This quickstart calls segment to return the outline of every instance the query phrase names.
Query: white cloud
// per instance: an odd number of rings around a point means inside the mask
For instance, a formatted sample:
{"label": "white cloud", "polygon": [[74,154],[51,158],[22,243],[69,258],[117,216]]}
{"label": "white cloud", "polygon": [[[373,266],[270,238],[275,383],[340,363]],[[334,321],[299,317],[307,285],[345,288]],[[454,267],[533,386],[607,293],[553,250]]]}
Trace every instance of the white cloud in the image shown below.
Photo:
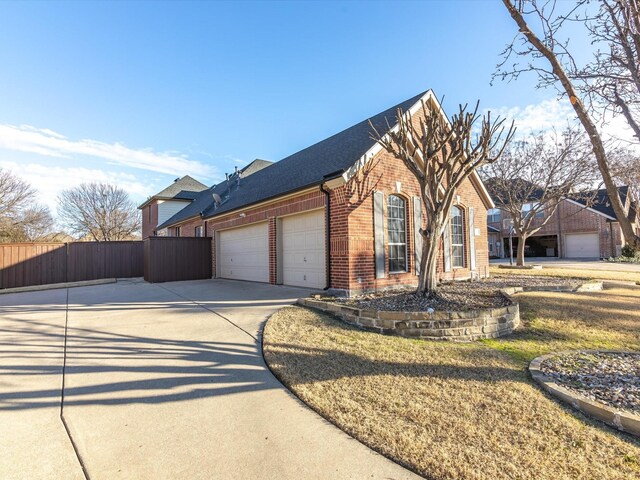
{"label": "white cloud", "polygon": [[[502,107],[491,110],[492,114],[506,118],[509,123],[513,119],[518,130],[516,135],[521,136],[553,129],[561,130],[570,125],[579,125],[576,114],[567,100],[554,98],[544,100],[536,104],[530,104],[523,107]],[[597,125],[605,139],[620,140],[637,144],[637,140],[634,140],[633,133],[623,117],[607,114],[603,122]]]}
{"label": "white cloud", "polygon": [[107,143],[96,140],[86,139],[74,141],[56,132],[27,125],[16,126],[5,124],[0,124],[0,149],[31,153],[50,157],[65,158],[74,158],[74,156],[87,156],[105,160],[111,164],[172,175],[181,176],[187,174],[203,179],[214,179],[219,175],[214,167],[198,161],[189,159],[186,155],[175,152],[156,152],[151,149],[132,149],[120,143]]}
{"label": "white cloud", "polygon": [[523,107],[502,107],[491,110],[492,115],[499,115],[509,121],[514,120],[519,134],[528,134],[546,130],[552,128],[562,129],[574,121],[575,114],[569,104],[560,100],[552,99],[548,99],[536,104],[530,104]]}
{"label": "white cloud", "polygon": [[64,189],[77,186],[82,183],[95,182],[112,183],[128,192],[132,199],[136,202],[140,202],[157,191],[157,185],[141,182],[133,175],[121,172],[113,172],[96,169],[80,167],[71,167],[49,166],[36,163],[30,163],[7,161],[0,161],[0,168],[6,169],[28,182],[34,188],[38,190],[39,196],[35,201],[46,205],[55,213],[57,195]]}

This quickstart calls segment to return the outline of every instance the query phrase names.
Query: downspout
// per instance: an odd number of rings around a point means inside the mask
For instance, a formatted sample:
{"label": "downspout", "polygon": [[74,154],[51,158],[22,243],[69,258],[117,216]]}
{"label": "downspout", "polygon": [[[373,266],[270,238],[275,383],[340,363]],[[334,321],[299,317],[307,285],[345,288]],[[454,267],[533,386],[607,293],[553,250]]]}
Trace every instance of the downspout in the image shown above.
{"label": "downspout", "polygon": [[617,252],[616,253],[613,231],[613,222],[609,220],[608,221],[610,229],[610,233],[611,253],[611,257],[615,257]]}
{"label": "downspout", "polygon": [[324,184],[320,184],[320,190],[325,194],[326,198],[326,205],[325,212],[326,218],[325,222],[326,226],[325,233],[326,237],[325,241],[326,245],[325,247],[326,253],[326,271],[327,273],[326,286],[323,290],[328,290],[331,286],[331,246],[330,225],[331,213],[330,190],[326,190]]}
{"label": "downspout", "polygon": [[561,212],[562,204],[557,209],[555,213],[557,217],[558,232],[557,241],[557,258],[564,258],[563,251],[563,246],[564,248],[563,242],[562,231]]}

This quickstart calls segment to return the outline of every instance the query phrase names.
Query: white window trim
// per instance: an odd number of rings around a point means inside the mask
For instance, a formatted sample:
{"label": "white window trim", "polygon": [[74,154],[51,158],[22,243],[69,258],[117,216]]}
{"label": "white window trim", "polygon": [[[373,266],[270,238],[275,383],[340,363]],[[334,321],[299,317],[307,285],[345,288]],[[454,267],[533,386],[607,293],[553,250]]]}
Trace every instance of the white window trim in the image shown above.
{"label": "white window trim", "polygon": [[[388,253],[390,251],[389,247],[392,246],[404,245],[404,251],[405,269],[401,270],[391,271],[389,268],[389,274],[394,275],[407,273],[409,272],[408,265],[408,253],[407,220],[407,203],[406,199],[398,195],[389,195],[387,198],[387,250]],[[405,220],[404,224],[405,238],[405,243],[393,243],[389,242],[388,220],[389,220],[388,214],[389,202],[389,198],[394,197],[401,199],[404,205],[404,214]],[[389,263],[389,259],[387,259],[387,268]],[[389,256],[389,253],[386,254]]]}
{"label": "white window trim", "polygon": [[[450,230],[450,245],[451,269],[462,269],[466,268],[465,247],[464,217],[463,209],[460,207],[456,207],[460,212],[461,223],[460,224],[462,228],[462,234],[461,236],[462,240],[462,244],[456,244],[453,242],[454,236],[452,229],[453,225],[450,218],[449,226]],[[457,266],[454,264],[453,246],[462,246],[462,265]]]}

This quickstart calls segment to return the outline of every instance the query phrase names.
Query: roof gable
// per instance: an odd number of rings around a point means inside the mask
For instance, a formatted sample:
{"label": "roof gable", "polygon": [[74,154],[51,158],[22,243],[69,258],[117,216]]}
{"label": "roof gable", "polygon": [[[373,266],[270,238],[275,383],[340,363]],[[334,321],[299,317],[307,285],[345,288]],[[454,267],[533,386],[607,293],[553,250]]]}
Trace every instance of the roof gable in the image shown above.
{"label": "roof gable", "polygon": [[[227,194],[231,193],[234,187],[234,180],[227,179],[218,184],[208,188],[196,194],[193,202],[178,212],[157,228],[160,229],[204,214],[205,211],[214,205],[213,194],[215,193],[223,197]],[[260,159],[256,159],[238,171],[238,175],[242,180],[273,164],[273,162]]]}
{"label": "roof gable", "polygon": [[204,216],[212,216],[275,197],[307,187],[322,184],[331,174],[339,175],[348,169],[376,143],[371,137],[370,120],[376,129],[387,130],[387,123],[394,124],[397,109],[407,110],[424,96],[424,92],[381,112],[319,142],[287,157],[260,171],[246,179],[237,191],[232,194],[226,202],[215,208],[213,204],[204,212]]}
{"label": "roof gable", "polygon": [[[380,146],[371,136],[371,124],[377,131],[386,132],[390,127],[397,128],[396,115],[398,109],[413,114],[420,108],[423,100],[430,101],[444,118],[448,119],[432,91],[428,90],[402,102],[277,162],[262,168],[250,175],[241,177],[240,185],[235,184],[230,188],[228,182],[202,193],[194,202],[158,228],[164,228],[198,215],[209,218],[253,204],[323,183],[332,178],[342,178],[346,181],[380,150]],[[488,208],[495,206],[480,179],[475,172],[470,179]],[[223,196],[221,192],[229,191],[229,196],[219,205],[214,204],[211,194],[216,193]]]}
{"label": "roof gable", "polygon": [[173,183],[149,198],[142,204],[138,208],[140,209],[146,206],[147,204],[156,199],[162,199],[166,200],[170,199],[185,200],[192,200],[196,197],[198,193],[208,188],[207,186],[188,175],[183,176],[183,177],[176,179]]}
{"label": "roof gable", "polygon": [[[583,195],[572,196],[569,200],[588,208],[613,220],[616,220],[616,215],[611,204],[610,198],[606,188],[588,192]],[[618,186],[618,191],[622,204],[625,205],[627,200],[628,190],[628,186]],[[589,203],[585,198],[590,200],[593,199],[592,203]]]}

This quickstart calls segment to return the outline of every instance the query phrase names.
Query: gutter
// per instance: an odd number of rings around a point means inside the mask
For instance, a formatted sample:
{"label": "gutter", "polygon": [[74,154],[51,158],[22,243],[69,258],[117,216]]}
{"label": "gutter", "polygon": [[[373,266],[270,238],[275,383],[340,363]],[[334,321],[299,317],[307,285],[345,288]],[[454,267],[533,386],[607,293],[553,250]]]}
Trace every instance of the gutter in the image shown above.
{"label": "gutter", "polygon": [[330,191],[325,189],[325,185],[323,182],[320,186],[320,190],[325,194],[326,198],[326,205],[325,212],[326,218],[325,222],[326,224],[325,234],[326,238],[325,240],[326,246],[325,245],[326,255],[326,274],[327,272],[326,286],[323,290],[328,290],[331,285],[331,249],[330,222],[331,214]]}

